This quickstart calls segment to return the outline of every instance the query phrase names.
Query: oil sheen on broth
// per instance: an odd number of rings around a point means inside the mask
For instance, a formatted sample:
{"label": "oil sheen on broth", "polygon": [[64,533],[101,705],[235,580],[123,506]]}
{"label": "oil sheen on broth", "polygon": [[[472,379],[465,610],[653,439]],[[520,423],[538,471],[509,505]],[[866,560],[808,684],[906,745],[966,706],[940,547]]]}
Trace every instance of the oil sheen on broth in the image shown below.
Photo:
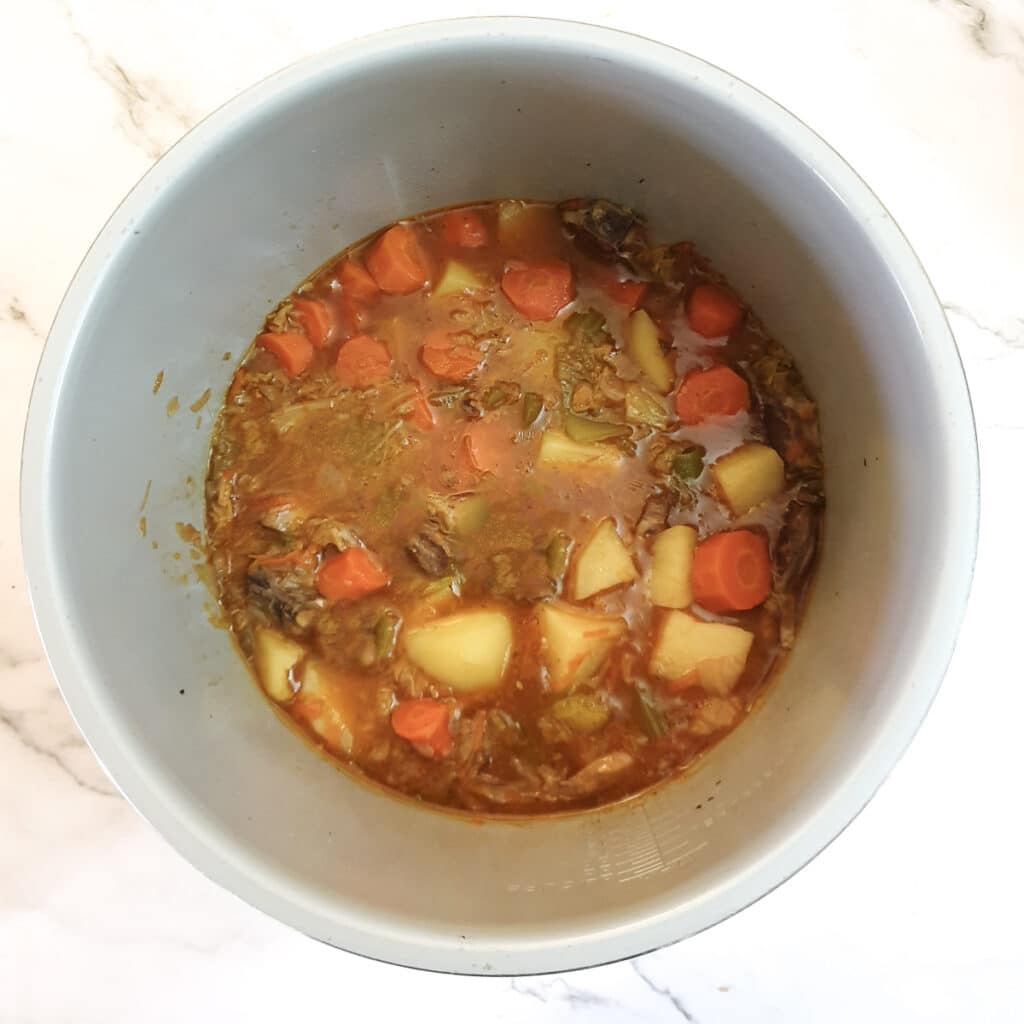
{"label": "oil sheen on broth", "polygon": [[549,204],[502,200],[431,213],[397,223],[326,263],[273,311],[233,378],[214,432],[207,485],[207,542],[226,619],[268,697],[346,768],[422,801],[484,813],[539,813],[594,806],[626,797],[682,770],[740,723],[792,645],[814,565],[825,503],[817,411],[790,356],[689,243],[652,245],[642,216],[606,199]]}

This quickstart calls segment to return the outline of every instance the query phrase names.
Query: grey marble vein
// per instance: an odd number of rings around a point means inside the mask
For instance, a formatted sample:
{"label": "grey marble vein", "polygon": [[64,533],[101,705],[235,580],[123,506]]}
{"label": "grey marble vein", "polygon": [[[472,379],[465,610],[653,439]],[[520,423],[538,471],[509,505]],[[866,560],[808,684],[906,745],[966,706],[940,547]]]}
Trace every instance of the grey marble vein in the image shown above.
{"label": "grey marble vein", "polygon": [[965,27],[974,47],[986,57],[1009,63],[1020,73],[1024,73],[1024,26],[1015,24],[1006,16],[996,13],[982,0],[928,0],[932,5],[956,14]]}
{"label": "grey marble vein", "polygon": [[[113,93],[122,111],[124,134],[132,144],[137,145],[151,160],[160,157],[182,134],[193,126],[197,118],[177,105],[158,82],[131,74],[122,63],[109,54],[100,53],[87,36],[78,29],[71,6],[65,3],[61,7],[69,26],[71,34],[83,49],[89,66]],[[154,122],[161,118],[171,122],[171,130]]]}
{"label": "grey marble vein", "polygon": [[668,1001],[679,1015],[686,1021],[696,1024],[697,1019],[678,996],[667,987],[660,986],[641,969],[639,958],[629,962],[631,967],[641,981],[654,993]]}
{"label": "grey marble vein", "polygon": [[41,744],[31,736],[23,721],[23,716],[0,707],[0,727],[10,731],[22,746],[34,754],[51,762],[78,787],[99,796],[106,797],[117,797],[117,792],[112,787],[98,785],[82,777],[64,757],[64,751],[82,749],[85,745],[83,740],[76,734],[66,736],[53,748]]}
{"label": "grey marble vein", "polygon": [[518,994],[531,997],[545,1003],[552,1002],[566,1002],[572,1007],[581,1006],[606,1006],[610,1004],[606,998],[588,990],[572,986],[561,977],[546,979],[533,979],[526,977],[510,979],[510,989]]}
{"label": "grey marble vein", "polygon": [[943,303],[943,307],[946,312],[967,321],[979,330],[992,336],[1014,349],[1024,349],[1024,318],[1014,318],[1009,328],[994,326],[979,315],[964,307],[954,303]]}
{"label": "grey marble vein", "polygon": [[44,338],[44,332],[37,326],[24,307],[18,297],[11,295],[7,302],[1,317],[4,321],[23,328],[30,332],[33,336],[41,340]]}

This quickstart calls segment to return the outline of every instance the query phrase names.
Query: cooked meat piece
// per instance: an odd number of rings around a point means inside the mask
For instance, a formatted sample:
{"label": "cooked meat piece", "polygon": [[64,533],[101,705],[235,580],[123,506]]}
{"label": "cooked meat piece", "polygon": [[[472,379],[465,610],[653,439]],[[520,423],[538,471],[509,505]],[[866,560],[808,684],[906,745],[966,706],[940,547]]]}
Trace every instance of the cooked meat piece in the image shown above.
{"label": "cooked meat piece", "polygon": [[503,806],[534,802],[555,803],[565,802],[589,797],[615,784],[635,763],[634,757],[623,750],[600,756],[568,779],[551,777],[541,782],[526,781],[513,783],[501,783],[489,776],[481,775],[464,781],[460,787],[463,793],[480,798],[488,803]]}
{"label": "cooked meat piece", "polygon": [[427,575],[434,577],[441,577],[449,571],[453,557],[452,541],[441,523],[434,517],[427,518],[418,531],[407,544],[405,549],[408,554]]}
{"label": "cooked meat piece", "polygon": [[276,495],[268,499],[266,510],[260,517],[259,521],[262,526],[273,531],[287,535],[296,536],[309,516],[309,509],[301,503],[292,495]]}
{"label": "cooked meat piece", "polygon": [[482,708],[470,717],[463,716],[458,725],[457,754],[458,772],[461,777],[471,776],[477,772],[486,755],[487,745],[487,733],[488,709]]}
{"label": "cooked meat piece", "polygon": [[822,471],[820,457],[820,445],[815,404],[808,394],[802,378],[789,356],[775,343],[765,339],[763,346],[766,354],[754,361],[751,368],[761,400],[763,418],[768,441],[785,459],[789,476],[820,482]]}
{"label": "cooked meat piece", "polygon": [[652,493],[645,503],[635,529],[637,538],[644,538],[667,527],[669,516],[675,503],[676,497],[672,492],[665,490],[659,490]]}
{"label": "cooked meat piece", "polygon": [[598,758],[569,778],[554,783],[548,792],[546,799],[561,800],[573,800],[589,796],[611,786],[634,765],[634,757],[623,751],[617,751]]}
{"label": "cooked meat piece", "polygon": [[355,530],[349,525],[328,517],[314,517],[306,524],[309,529],[309,541],[313,546],[321,548],[333,545],[340,550],[360,545],[360,539]]}
{"label": "cooked meat piece", "polygon": [[766,607],[779,617],[779,644],[789,650],[794,644],[797,624],[797,601],[809,574],[819,541],[821,517],[820,509],[795,499],[787,508],[783,524],[773,549],[774,587]]}
{"label": "cooked meat piece", "polygon": [[[208,505],[211,530],[214,534],[227,527],[234,518],[237,510],[237,501],[236,488],[237,474],[229,470],[225,470],[220,476],[214,493]],[[208,497],[211,489],[208,484]]]}
{"label": "cooked meat piece", "polygon": [[497,594],[518,601],[533,602],[552,595],[555,591],[554,582],[551,577],[546,555],[538,551],[497,552],[491,559],[493,574],[491,582],[492,590]]}
{"label": "cooked meat piece", "polygon": [[316,590],[312,559],[298,557],[287,559],[283,558],[253,559],[246,576],[246,589],[249,600],[271,620],[284,627],[303,629],[308,623],[309,613],[323,607],[324,603]]}
{"label": "cooked meat piece", "polygon": [[721,730],[731,728],[741,716],[741,709],[738,702],[717,696],[711,695],[699,705],[695,712],[688,722],[688,730],[692,735],[705,736]]}
{"label": "cooked meat piece", "polygon": [[813,507],[793,500],[787,508],[784,519],[773,554],[775,570],[779,584],[784,588],[799,590],[799,581],[808,573],[817,548],[819,517]]}
{"label": "cooked meat piece", "polygon": [[560,204],[558,208],[563,223],[570,236],[596,249],[601,253],[614,255],[630,263],[648,249],[645,224],[642,217],[629,208],[604,199],[573,199]]}

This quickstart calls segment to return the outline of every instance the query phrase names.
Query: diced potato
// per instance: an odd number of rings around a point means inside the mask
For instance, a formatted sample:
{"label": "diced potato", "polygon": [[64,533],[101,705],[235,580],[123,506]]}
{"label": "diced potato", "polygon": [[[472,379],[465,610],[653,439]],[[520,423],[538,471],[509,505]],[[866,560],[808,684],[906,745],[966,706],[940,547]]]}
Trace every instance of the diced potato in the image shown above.
{"label": "diced potato", "polygon": [[680,609],[688,607],[693,601],[690,579],[693,556],[697,540],[697,531],[689,525],[675,525],[661,532],[655,538],[652,545],[652,562],[647,582],[648,597],[653,605],[667,608]]}
{"label": "diced potato", "polygon": [[549,429],[542,434],[537,465],[567,468],[590,468],[608,470],[616,468],[622,460],[622,453],[618,449],[602,444],[587,444],[574,441],[561,431]]}
{"label": "diced potato", "polygon": [[492,688],[500,684],[508,663],[512,641],[512,626],[507,615],[497,610],[477,610],[458,613],[433,620],[421,626],[406,631],[404,635],[404,649],[410,660],[427,674],[457,692],[468,692]]}
{"label": "diced potato", "polygon": [[499,246],[513,252],[532,249],[547,244],[557,245],[561,235],[561,226],[557,212],[551,206],[540,204],[530,204],[517,200],[507,200],[498,204],[497,230]]}
{"label": "diced potato", "polygon": [[461,538],[470,536],[483,527],[489,515],[490,507],[488,500],[482,495],[476,494],[457,498],[453,502],[451,517],[453,532]]}
{"label": "diced potato", "polygon": [[456,294],[470,293],[484,289],[487,285],[475,271],[465,264],[455,260],[451,260],[446,264],[439,281],[432,293],[435,297],[441,297]]}
{"label": "diced potato", "polygon": [[636,578],[637,572],[632,557],[617,532],[614,520],[607,518],[600,522],[589,539],[582,548],[575,562],[571,580],[573,600],[584,600],[595,594],[632,581]]}
{"label": "diced potato", "polygon": [[717,460],[711,467],[711,475],[716,487],[735,515],[741,515],[765,501],[778,495],[785,488],[785,472],[783,460],[773,448],[757,443],[748,443]]}
{"label": "diced potato", "polygon": [[561,692],[590,678],[598,672],[615,643],[626,634],[627,626],[625,620],[619,617],[601,615],[559,604],[547,602],[541,605],[539,615],[545,662],[548,670],[550,688],[556,692]]}
{"label": "diced potato", "polygon": [[351,707],[351,697],[346,690],[346,685],[339,671],[320,659],[313,659],[306,663],[301,675],[301,685],[292,708],[294,714],[308,723],[313,730],[331,747],[349,755],[354,750],[354,712]]}
{"label": "diced potato", "polygon": [[260,681],[267,694],[276,701],[283,702],[291,698],[294,692],[291,673],[294,668],[306,654],[306,649],[299,643],[276,630],[265,628],[260,628],[255,631],[253,653],[256,670]]}
{"label": "diced potato", "polygon": [[674,374],[668,360],[661,350],[656,325],[645,310],[640,309],[631,314],[626,324],[626,352],[632,360],[659,392],[666,393],[671,389],[674,382]]}
{"label": "diced potato", "polygon": [[712,692],[724,696],[729,693],[741,676],[753,641],[753,634],[739,627],[721,623],[703,622],[681,611],[669,612],[656,639],[649,666],[653,675],[678,686],[699,685]]}

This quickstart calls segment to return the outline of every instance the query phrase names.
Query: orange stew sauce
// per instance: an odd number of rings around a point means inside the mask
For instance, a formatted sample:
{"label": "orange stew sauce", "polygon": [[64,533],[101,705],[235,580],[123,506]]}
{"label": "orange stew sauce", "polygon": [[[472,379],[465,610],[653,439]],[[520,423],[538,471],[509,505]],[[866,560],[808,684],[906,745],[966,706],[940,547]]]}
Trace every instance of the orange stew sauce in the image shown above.
{"label": "orange stew sauce", "polygon": [[426,802],[484,813],[540,813],[595,806],[630,796],[684,769],[741,722],[792,645],[815,562],[824,508],[823,471],[816,409],[791,358],[691,244],[653,245],[640,214],[600,198],[552,204],[505,200],[427,214],[390,226],[325,264],[272,312],[235,374],[215,429],[207,485],[207,541],[225,617],[269,698],[347,769]]}

